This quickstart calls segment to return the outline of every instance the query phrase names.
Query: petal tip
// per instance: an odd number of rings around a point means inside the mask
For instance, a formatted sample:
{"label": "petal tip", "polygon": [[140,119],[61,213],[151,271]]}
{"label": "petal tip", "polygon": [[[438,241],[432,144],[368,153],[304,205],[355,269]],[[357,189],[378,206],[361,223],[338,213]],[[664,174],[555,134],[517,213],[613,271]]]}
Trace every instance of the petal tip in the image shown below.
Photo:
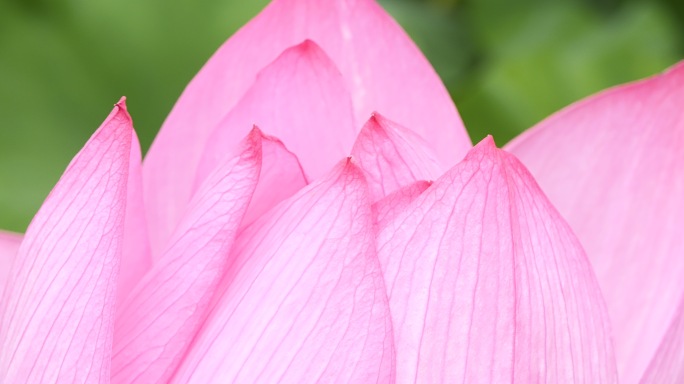
{"label": "petal tip", "polygon": [[382,114],[377,111],[373,111],[370,116],[369,121],[375,122],[375,123],[379,124],[385,120],[385,118]]}
{"label": "petal tip", "polygon": [[124,110],[127,110],[126,101],[127,100],[126,96],[122,96],[116,104],[114,105]]}
{"label": "petal tip", "polygon": [[[253,125],[253,127],[247,137],[250,138],[247,140],[258,140],[262,142],[265,141],[284,147],[287,150],[286,146],[281,139],[276,136],[269,135],[263,132],[257,125]],[[288,150],[288,152],[292,152]]]}
{"label": "petal tip", "polygon": [[497,147],[494,139],[492,135],[490,134],[483,139],[481,141],[477,146],[481,146],[480,145],[492,148],[493,149],[497,149]]}
{"label": "petal tip", "polygon": [[494,158],[498,153],[502,152],[496,145],[495,141],[491,135],[488,135],[483,139],[470,150],[467,154],[465,159],[474,157],[481,158]]}
{"label": "petal tip", "polygon": [[249,153],[258,157],[260,157],[262,152],[263,140],[266,139],[266,135],[261,131],[261,129],[254,125],[248,134],[243,140],[243,150],[245,153]]}
{"label": "petal tip", "polygon": [[374,111],[363,127],[364,129],[368,129],[373,131],[382,132],[387,130],[387,125],[388,120],[382,115],[376,111]]}
{"label": "petal tip", "polygon": [[249,140],[259,140],[265,138],[266,136],[256,124],[254,124],[248,135]]}
{"label": "petal tip", "polygon": [[118,120],[124,124],[117,124],[114,126],[118,129],[127,129],[133,131],[133,122],[129,112],[128,111],[126,103],[126,97],[122,96],[117,103],[114,104],[114,107],[110,114],[105,121],[105,125],[106,125],[114,120]]}
{"label": "petal tip", "polygon": [[349,176],[348,179],[354,179],[352,180],[360,179],[365,181],[365,177],[362,168],[358,165],[356,161],[352,156],[347,156],[341,163],[338,167],[338,171],[333,173],[342,176]]}
{"label": "petal tip", "polygon": [[325,54],[323,50],[316,42],[312,40],[307,38],[300,43],[287,49],[284,53],[290,52],[295,53],[300,56],[307,57],[316,57]]}

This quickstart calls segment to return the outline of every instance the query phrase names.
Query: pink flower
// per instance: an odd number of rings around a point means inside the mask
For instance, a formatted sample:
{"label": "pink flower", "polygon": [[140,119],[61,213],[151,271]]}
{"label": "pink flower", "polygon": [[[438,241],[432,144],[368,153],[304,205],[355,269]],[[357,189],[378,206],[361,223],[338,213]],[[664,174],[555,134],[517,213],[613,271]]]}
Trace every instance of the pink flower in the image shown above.
{"label": "pink flower", "polygon": [[434,71],[400,28],[372,0],[276,0],[219,49],[182,94],[142,165],[139,147],[123,98],[69,166],[23,236],[0,233],[0,382],[174,383],[241,382],[502,382],[675,383],[684,380],[684,200],[684,64],[646,81],[612,89],[561,111],[500,150],[489,137],[472,148],[455,108]]}

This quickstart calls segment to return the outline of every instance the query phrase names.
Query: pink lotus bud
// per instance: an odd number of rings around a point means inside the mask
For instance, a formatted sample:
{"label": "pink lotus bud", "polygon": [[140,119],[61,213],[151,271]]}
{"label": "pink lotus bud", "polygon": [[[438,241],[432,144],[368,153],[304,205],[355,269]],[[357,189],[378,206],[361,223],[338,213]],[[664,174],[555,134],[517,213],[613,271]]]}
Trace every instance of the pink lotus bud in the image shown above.
{"label": "pink lotus bud", "polygon": [[500,150],[489,136],[473,148],[456,110],[438,76],[399,26],[372,0],[276,0],[221,47],[187,87],[164,124],[144,162],[123,98],[66,170],[23,236],[0,233],[0,383],[303,383],[314,382],[371,383],[532,383],[681,382],[684,378],[684,171],[684,64],[648,80],[607,91],[561,111]]}

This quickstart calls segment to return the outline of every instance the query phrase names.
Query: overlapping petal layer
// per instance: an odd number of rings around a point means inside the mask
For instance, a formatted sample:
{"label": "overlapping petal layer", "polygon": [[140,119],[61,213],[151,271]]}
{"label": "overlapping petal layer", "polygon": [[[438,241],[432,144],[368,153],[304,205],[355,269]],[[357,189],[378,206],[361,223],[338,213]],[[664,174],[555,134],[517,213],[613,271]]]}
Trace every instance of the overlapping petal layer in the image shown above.
{"label": "overlapping petal layer", "polygon": [[404,186],[420,180],[433,180],[441,174],[441,167],[428,146],[418,135],[402,127],[377,113],[375,113],[368,121],[360,132],[352,149],[352,155],[364,170],[367,178],[373,201],[377,201]]}
{"label": "overlapping petal layer", "polygon": [[[315,41],[332,59],[342,74],[347,89],[351,94],[357,123],[365,121],[374,110],[379,111],[400,124],[413,130],[426,139],[443,165],[450,165],[460,160],[470,146],[470,142],[448,93],[422,54],[396,23],[372,0],[295,1],[291,0],[276,0],[222,46],[189,85],[175,106],[145,159],[145,193],[152,227],[161,229],[168,236],[182,213],[183,207],[189,201],[196,170],[207,142],[214,128],[238,102],[253,84],[259,71],[273,61],[286,49],[309,39]],[[326,162],[337,157],[333,154],[320,160]],[[158,242],[152,233],[153,250]],[[263,125],[264,132],[271,133],[270,128]]]}
{"label": "overlapping petal layer", "polygon": [[132,123],[122,100],[69,166],[31,223],[16,256],[2,303],[4,308],[0,336],[0,383],[44,382],[72,382],[109,383],[112,331],[119,264],[123,244],[128,172],[132,139]]}
{"label": "overlapping petal layer", "polygon": [[136,288],[117,313],[114,341],[112,380],[118,383],[136,383],[167,382],[179,364],[195,334],[206,317],[209,305],[229,261],[228,255],[257,183],[262,163],[262,135],[256,128],[242,144],[235,156],[229,156],[208,178],[196,194],[168,247],[153,269]]}
{"label": "overlapping petal layer", "polygon": [[226,277],[230,281],[212,314],[173,381],[178,383],[247,382],[390,382],[394,374],[394,355],[392,329],[384,284],[374,246],[374,227],[364,178],[360,170],[348,160],[329,175],[309,186],[245,230],[239,237],[233,254],[234,260]]}
{"label": "overlapping petal layer", "polygon": [[[521,163],[486,139],[469,153],[464,161],[433,182],[446,166],[458,162],[470,144],[453,104],[432,69],[406,35],[373,0],[276,0],[217,52],[186,90],[166,122],[142,169],[140,148],[122,100],[69,167],[23,237],[0,232],[0,382],[446,382],[611,382],[676,383],[684,380],[684,244],[680,235],[684,222],[684,63],[658,77],[603,93],[560,112],[508,146],[531,170],[570,224],[566,223]],[[615,323],[617,362],[613,349],[608,314]],[[572,228],[587,248],[599,283]],[[351,152],[352,156],[329,173],[335,162]],[[359,123],[371,117],[357,137]],[[254,124],[281,139],[262,134]],[[607,311],[599,285],[608,298]]]}
{"label": "overlapping petal layer", "polygon": [[397,376],[400,382],[578,382],[607,383],[616,382],[615,364],[610,337],[609,323],[599,289],[585,254],[568,226],[547,200],[525,168],[512,156],[496,148],[489,137],[473,149],[462,162],[436,181],[418,197],[408,203],[398,200],[403,206],[400,213],[387,216],[379,221],[378,252],[388,290],[397,350]]}
{"label": "overlapping petal layer", "polygon": [[242,227],[246,227],[279,203],[293,195],[308,184],[307,179],[297,156],[286,148],[282,141],[275,137],[262,135],[262,164],[257,185],[244,218],[241,224]]}
{"label": "overlapping petal layer", "polygon": [[421,180],[408,185],[390,194],[389,195],[373,204],[373,214],[374,212],[376,222],[389,222],[402,213],[408,206],[414,200],[422,194],[432,183],[428,181]]}
{"label": "overlapping petal layer", "polygon": [[205,175],[213,170],[218,160],[255,125],[267,133],[283,140],[284,144],[298,156],[307,175],[316,178],[328,172],[338,159],[346,156],[354,141],[356,131],[351,100],[341,75],[334,64],[313,41],[306,41],[284,51],[276,60],[261,71],[252,87],[214,130],[206,147],[198,169],[197,180],[201,182]]}
{"label": "overlapping petal layer", "polygon": [[663,74],[634,84],[618,87],[578,103],[554,115],[507,146],[528,167],[550,199],[568,221],[586,249],[604,294],[613,325],[620,380],[626,383],[638,382],[676,312],[676,304],[684,294],[684,242],[681,237],[684,225],[684,134],[684,62]]}

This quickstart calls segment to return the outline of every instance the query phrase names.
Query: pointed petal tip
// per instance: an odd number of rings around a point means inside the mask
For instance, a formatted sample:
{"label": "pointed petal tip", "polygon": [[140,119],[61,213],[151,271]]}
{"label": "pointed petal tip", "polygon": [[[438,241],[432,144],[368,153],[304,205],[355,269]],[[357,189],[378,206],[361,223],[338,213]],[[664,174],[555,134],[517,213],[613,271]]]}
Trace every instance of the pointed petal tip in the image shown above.
{"label": "pointed petal tip", "polygon": [[267,139],[267,137],[260,128],[254,125],[250,131],[244,138],[243,144],[248,148],[242,147],[246,149],[249,148],[254,150],[254,152],[260,152],[263,144],[263,140]]}
{"label": "pointed petal tip", "polygon": [[356,165],[356,160],[351,156],[352,155],[348,156],[339,164],[340,172],[345,173],[343,172],[353,171],[353,169],[357,169],[359,168],[357,164]]}
{"label": "pointed petal tip", "polygon": [[[401,136],[411,136],[410,141],[418,140],[423,144],[424,138],[415,132],[380,113],[374,110],[364,125],[363,125],[362,130],[368,130],[374,133],[379,133],[385,136],[396,136],[397,134]],[[424,143],[425,148],[430,146],[426,143]]]}
{"label": "pointed petal tip", "polygon": [[388,119],[381,114],[376,111],[374,111],[363,127],[363,129],[368,129],[372,131],[385,132],[387,128]]}
{"label": "pointed petal tip", "polygon": [[296,154],[288,148],[282,140],[278,136],[269,135],[265,133],[255,124],[252,129],[248,135],[247,141],[251,143],[255,144],[259,143],[263,151],[264,143],[270,143],[279,147],[280,147],[285,151],[293,156],[296,160],[297,165],[300,170],[303,177],[306,183],[310,182],[309,181],[305,174],[304,170]]}
{"label": "pointed petal tip", "polygon": [[131,123],[131,129],[132,127],[133,121],[126,104],[127,100],[126,96],[122,96],[116,104],[115,102],[114,109],[112,112],[112,116],[115,116],[119,114],[126,120],[127,120],[130,125]]}
{"label": "pointed petal tip", "polygon": [[506,153],[497,147],[492,135],[488,135],[483,139],[470,150],[466,155],[464,161],[474,158],[487,159],[494,161],[499,161],[500,159],[499,154]]}
{"label": "pointed petal tip", "polygon": [[263,147],[269,147],[269,144],[280,148],[286,153],[290,154],[294,160],[298,169],[299,169],[300,175],[303,179],[305,185],[309,183],[310,180],[305,171],[296,153],[289,149],[285,143],[278,137],[273,135],[269,135],[265,133],[256,125],[254,125],[249,135],[255,140],[259,140],[263,152],[270,150]]}
{"label": "pointed petal tip", "polygon": [[320,49],[319,45],[315,43],[312,39],[304,39],[301,43],[296,46],[299,49],[303,51],[315,50]]}
{"label": "pointed petal tip", "polygon": [[[525,175],[535,187],[533,188],[539,188],[538,184],[526,166],[513,154],[503,149],[497,147],[492,135],[489,135],[483,139],[468,152],[464,158],[464,162],[470,162],[479,164],[480,172],[494,168],[499,168],[503,170],[512,170],[517,173]],[[461,167],[458,164],[446,173],[450,174]]]}
{"label": "pointed petal tip", "polygon": [[394,131],[399,130],[403,132],[409,132],[422,140],[425,140],[421,135],[407,127],[400,124],[396,121],[377,111],[373,111],[363,127],[364,128],[369,127],[367,128],[375,131],[382,132]]}
{"label": "pointed petal tip", "polygon": [[358,165],[356,160],[352,156],[348,156],[337,165],[332,173],[332,178],[335,178],[344,176],[346,180],[363,180],[365,184],[365,177],[362,168]]}
{"label": "pointed petal tip", "polygon": [[385,120],[385,118],[382,114],[377,111],[373,111],[368,121],[371,122],[371,121],[376,123],[379,124],[383,121]]}
{"label": "pointed petal tip", "polygon": [[480,145],[488,147],[495,149],[497,148],[495,141],[492,135],[490,134],[489,134],[477,144],[477,146],[481,146]]}
{"label": "pointed petal tip", "polygon": [[125,110],[127,109],[126,104],[126,100],[127,100],[126,96],[122,96],[116,104],[115,102],[115,106],[119,107]]}
{"label": "pointed petal tip", "polygon": [[325,52],[316,42],[312,40],[307,38],[300,43],[290,47],[284,50],[281,56],[291,55],[295,55],[303,57],[320,57],[322,56],[327,58],[328,56]]}
{"label": "pointed petal tip", "polygon": [[126,101],[126,97],[122,96],[118,102],[114,104],[114,107],[108,116],[95,134],[96,135],[100,132],[117,132],[124,129],[124,134],[132,136],[135,135],[132,118],[127,110]]}
{"label": "pointed petal tip", "polygon": [[276,136],[266,134],[255,124],[250,132],[247,137],[251,140],[268,141],[285,147],[285,146],[282,140]]}
{"label": "pointed petal tip", "polygon": [[363,126],[357,137],[351,152],[358,164],[364,171],[371,193],[373,201],[377,201],[408,184],[420,180],[429,180],[437,178],[447,169],[440,163],[431,147],[421,136],[389,118],[385,117],[377,112],[374,112]]}
{"label": "pointed petal tip", "polygon": [[369,125],[375,126],[380,125],[380,121],[381,117],[377,112],[373,112],[368,120],[364,126]]}
{"label": "pointed petal tip", "polygon": [[265,138],[266,135],[261,130],[255,123],[247,136],[250,140],[257,140]]}
{"label": "pointed petal tip", "polygon": [[112,136],[118,136],[121,140],[129,142],[124,150],[129,151],[132,146],[137,142],[137,137],[134,132],[132,119],[129,114],[125,106],[125,101],[123,97],[114,107],[106,118],[96,131],[92,135],[88,141],[89,143],[93,140],[106,141],[106,138]]}

